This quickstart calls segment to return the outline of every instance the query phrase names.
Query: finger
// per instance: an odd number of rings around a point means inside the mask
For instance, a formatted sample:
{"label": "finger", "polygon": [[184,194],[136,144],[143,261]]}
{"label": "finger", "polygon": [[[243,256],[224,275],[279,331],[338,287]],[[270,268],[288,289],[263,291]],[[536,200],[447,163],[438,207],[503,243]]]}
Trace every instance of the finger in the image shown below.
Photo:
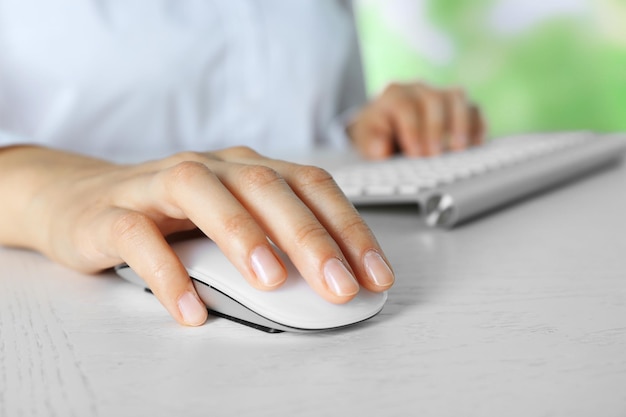
{"label": "finger", "polygon": [[[220,178],[237,199],[241,202],[277,245],[286,253],[304,278],[314,290],[327,300],[336,303],[346,302],[353,298],[359,290],[359,286],[349,265],[345,260],[344,254],[325,228],[311,211],[294,193],[292,189],[274,169],[260,165],[250,165],[232,166],[226,163],[216,164],[213,168]],[[320,193],[319,198],[326,199],[325,195]]]}
{"label": "finger", "polygon": [[365,157],[369,159],[383,159],[389,157],[395,152],[394,137],[391,123],[385,113],[377,109],[377,106],[370,106],[359,114],[354,122],[348,128],[348,133],[358,151]]}
{"label": "finger", "polygon": [[418,157],[423,155],[426,147],[425,139],[422,131],[421,118],[419,113],[420,109],[415,102],[409,99],[403,99],[395,102],[390,108],[388,113],[394,127],[399,148],[403,154],[412,157]]}
{"label": "finger", "polygon": [[470,145],[474,146],[484,143],[486,136],[486,122],[479,107],[474,104],[470,104],[469,108],[470,120],[470,136],[469,134]]}
{"label": "finger", "polygon": [[125,262],[143,279],[154,294],[170,313],[179,323],[194,326],[203,324],[206,320],[208,314],[205,306],[200,300],[186,270],[171,248],[167,243],[154,222],[146,215],[133,211],[121,209],[112,209],[105,213],[97,220],[103,232],[94,236],[104,236],[104,241],[99,246],[103,248],[113,248],[116,253],[109,253],[110,256],[118,256]]}
{"label": "finger", "polygon": [[[125,204],[155,217],[163,216],[175,219],[189,219],[204,233],[215,242],[248,282],[256,288],[264,290],[276,288],[284,282],[287,276],[286,269],[268,241],[266,233],[248,211],[231,193],[210,169],[202,163],[187,161],[179,164],[148,177],[147,184],[139,179],[133,184],[126,186],[126,196],[120,204]],[[210,161],[217,164],[224,164],[219,161]]]}
{"label": "finger", "polygon": [[419,105],[423,128],[425,145],[423,155],[426,156],[432,156],[439,155],[444,147],[443,142],[446,136],[444,127],[445,123],[445,98],[438,92],[426,86],[419,84],[414,93],[419,101]]}
{"label": "finger", "polygon": [[425,146],[422,129],[420,109],[418,100],[413,96],[408,93],[406,86],[398,84],[390,84],[375,103],[386,116],[390,123],[394,137],[401,152],[406,155],[412,157],[418,157],[423,154]]}
{"label": "finger", "polygon": [[471,124],[470,119],[470,111],[466,99],[464,91],[458,88],[454,88],[445,92],[448,111],[448,127],[449,141],[448,146],[450,150],[455,151],[463,150],[469,145],[470,141],[469,137]]}
{"label": "finger", "polygon": [[370,229],[351,203],[346,198],[329,174],[319,168],[292,164],[280,161],[266,161],[268,165],[279,171],[297,195],[313,213],[339,247],[354,272],[359,283],[368,290],[377,292],[386,290],[394,283],[394,274],[381,248]]}
{"label": "finger", "polygon": [[374,291],[383,291],[389,288],[394,282],[394,274],[386,257],[370,229],[327,172],[319,168],[294,164],[283,161],[265,158],[257,153],[246,148],[230,148],[216,153],[220,158],[245,164],[263,164],[277,171],[298,197],[312,213],[334,240],[346,258],[355,273],[359,283],[369,290]]}

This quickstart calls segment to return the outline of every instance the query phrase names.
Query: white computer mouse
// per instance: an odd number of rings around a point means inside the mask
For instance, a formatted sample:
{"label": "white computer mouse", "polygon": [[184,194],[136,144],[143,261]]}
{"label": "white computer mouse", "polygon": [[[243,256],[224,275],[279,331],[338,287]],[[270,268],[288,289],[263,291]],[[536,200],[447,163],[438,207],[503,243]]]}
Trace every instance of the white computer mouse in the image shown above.
{"label": "white computer mouse", "polygon": [[[280,254],[288,272],[288,278],[281,287],[272,291],[263,291],[253,288],[230,262],[214,242],[205,237],[172,243],[172,247],[186,267],[200,297],[213,314],[269,332],[291,331],[296,332],[318,331],[339,328],[367,320],[381,311],[387,299],[387,293],[373,293],[362,288],[355,298],[346,304],[332,304],[313,291],[284,254]],[[145,288],[145,282],[126,264],[116,267],[116,272],[122,277]]]}

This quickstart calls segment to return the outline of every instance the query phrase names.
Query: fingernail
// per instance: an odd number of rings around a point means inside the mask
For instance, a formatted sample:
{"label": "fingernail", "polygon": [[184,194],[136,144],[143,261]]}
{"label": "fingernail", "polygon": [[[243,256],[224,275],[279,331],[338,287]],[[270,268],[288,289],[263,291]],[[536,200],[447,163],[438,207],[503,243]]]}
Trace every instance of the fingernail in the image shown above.
{"label": "fingernail", "polygon": [[188,325],[195,326],[203,324],[206,320],[207,316],[207,308],[191,291],[187,291],[178,299],[178,307],[184,321]]}
{"label": "fingernail", "polygon": [[286,274],[284,268],[270,249],[264,246],[259,246],[251,253],[251,265],[259,281],[267,287],[274,287],[282,283],[285,279]]}
{"label": "fingernail", "polygon": [[395,279],[393,272],[387,263],[377,251],[369,250],[364,257],[364,265],[368,275],[377,286],[382,287],[389,287],[394,283]]}
{"label": "fingernail", "polygon": [[333,293],[339,296],[350,296],[356,294],[359,290],[359,284],[343,263],[338,258],[332,258],[328,260],[324,266],[324,274],[325,280],[328,286]]}

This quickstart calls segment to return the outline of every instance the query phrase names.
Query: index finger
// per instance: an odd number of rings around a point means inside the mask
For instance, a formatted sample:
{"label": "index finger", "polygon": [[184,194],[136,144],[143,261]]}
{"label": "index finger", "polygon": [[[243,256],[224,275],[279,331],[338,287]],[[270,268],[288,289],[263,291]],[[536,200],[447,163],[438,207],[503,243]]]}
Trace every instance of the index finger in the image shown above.
{"label": "index finger", "polygon": [[103,254],[112,258],[119,258],[128,264],[144,281],[157,298],[179,323],[194,326],[201,325],[206,321],[208,313],[204,304],[200,300],[185,268],[165,239],[155,223],[147,215],[134,211],[121,208],[113,208],[102,213],[94,223],[100,226],[103,232],[94,234],[99,241],[94,242],[100,249]]}

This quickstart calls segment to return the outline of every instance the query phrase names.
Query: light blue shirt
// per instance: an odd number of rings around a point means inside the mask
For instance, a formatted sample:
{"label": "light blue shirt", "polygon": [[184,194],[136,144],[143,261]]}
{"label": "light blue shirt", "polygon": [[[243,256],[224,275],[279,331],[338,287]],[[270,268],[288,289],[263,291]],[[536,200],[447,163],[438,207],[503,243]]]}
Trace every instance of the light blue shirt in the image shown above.
{"label": "light blue shirt", "polygon": [[0,146],[28,142],[114,159],[138,160],[163,156],[182,150],[208,150],[236,145],[246,145],[268,154],[307,150],[318,145],[339,145],[346,140],[340,120],[341,113],[364,103],[365,96],[359,50],[350,2],[338,0],[128,0],[1,0],[0,5]]}

